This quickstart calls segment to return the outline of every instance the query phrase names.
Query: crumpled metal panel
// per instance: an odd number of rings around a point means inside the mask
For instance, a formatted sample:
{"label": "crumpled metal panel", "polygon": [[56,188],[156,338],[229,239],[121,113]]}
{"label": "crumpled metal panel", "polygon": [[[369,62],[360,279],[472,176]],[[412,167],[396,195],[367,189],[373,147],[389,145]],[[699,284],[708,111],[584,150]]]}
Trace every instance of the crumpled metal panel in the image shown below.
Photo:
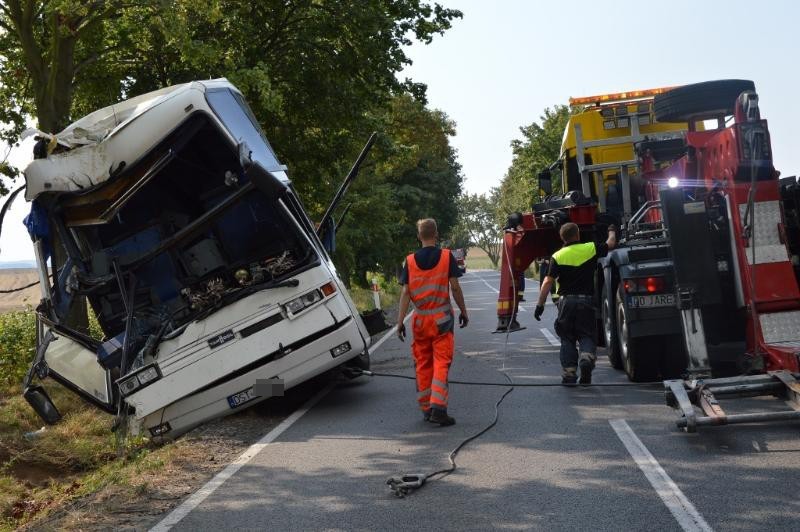
{"label": "crumpled metal panel", "polygon": [[[781,222],[781,213],[779,201],[754,202],[754,229],[756,264],[783,262],[789,260],[788,253],[785,245],[781,242],[778,227]],[[745,249],[748,263],[753,265],[752,248],[749,244]],[[747,204],[739,204],[740,215],[743,225],[745,221],[745,213],[747,209]]]}
{"label": "crumpled metal panel", "polygon": [[760,314],[759,319],[766,344],[789,343],[800,343],[800,310],[794,311]]}

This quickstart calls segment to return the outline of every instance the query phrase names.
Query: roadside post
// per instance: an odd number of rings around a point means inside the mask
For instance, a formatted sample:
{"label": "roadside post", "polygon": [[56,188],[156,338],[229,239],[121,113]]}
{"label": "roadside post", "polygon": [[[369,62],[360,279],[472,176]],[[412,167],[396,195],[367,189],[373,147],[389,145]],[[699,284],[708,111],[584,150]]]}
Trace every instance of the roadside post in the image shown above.
{"label": "roadside post", "polygon": [[380,310],[381,308],[379,289],[378,279],[373,277],[372,282],[372,288],[374,301],[375,309]]}

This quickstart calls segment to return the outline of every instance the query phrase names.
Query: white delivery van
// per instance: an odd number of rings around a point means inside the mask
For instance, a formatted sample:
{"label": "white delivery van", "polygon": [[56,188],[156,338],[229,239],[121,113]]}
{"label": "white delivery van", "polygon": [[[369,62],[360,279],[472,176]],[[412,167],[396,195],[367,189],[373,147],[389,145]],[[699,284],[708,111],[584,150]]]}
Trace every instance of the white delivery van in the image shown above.
{"label": "white delivery van", "polygon": [[[53,137],[39,141],[36,159],[25,169],[26,199],[33,203],[28,227],[34,241],[42,287],[36,360],[26,382],[26,397],[44,419],[55,422],[59,414],[41,387],[31,383],[33,376],[52,377],[100,408],[125,417],[132,428],[155,437],[175,437],[202,422],[228,414],[346,363],[367,365],[370,336],[278,159],[238,90],[225,79],[176,85],[94,112]],[[106,338],[99,342],[67,326],[71,308],[84,295],[96,314]],[[51,273],[48,258],[57,245],[67,254],[63,267]]]}

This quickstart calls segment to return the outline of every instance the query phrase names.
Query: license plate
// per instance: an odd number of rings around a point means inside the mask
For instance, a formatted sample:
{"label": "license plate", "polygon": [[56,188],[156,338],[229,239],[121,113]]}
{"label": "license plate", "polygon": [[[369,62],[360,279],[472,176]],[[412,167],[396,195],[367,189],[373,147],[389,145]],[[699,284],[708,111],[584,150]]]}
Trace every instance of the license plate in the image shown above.
{"label": "license plate", "polygon": [[256,398],[253,388],[249,388],[239,392],[232,395],[227,398],[227,400],[231,409],[234,409]]}
{"label": "license plate", "polygon": [[628,296],[628,306],[632,308],[663,307],[675,306],[675,294],[649,294],[647,295],[638,295]]}

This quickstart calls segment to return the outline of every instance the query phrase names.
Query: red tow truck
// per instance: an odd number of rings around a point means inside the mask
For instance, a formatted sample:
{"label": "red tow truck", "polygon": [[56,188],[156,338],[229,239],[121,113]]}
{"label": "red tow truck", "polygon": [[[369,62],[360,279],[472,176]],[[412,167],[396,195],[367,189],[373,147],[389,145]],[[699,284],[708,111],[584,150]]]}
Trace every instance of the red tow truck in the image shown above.
{"label": "red tow truck", "polygon": [[[692,433],[698,426],[800,419],[800,185],[795,177],[782,177],[774,167],[767,120],[761,118],[754,82],[745,80],[718,80],[671,88],[629,92],[570,100],[571,104],[584,106],[569,120],[560,159],[538,175],[544,198],[512,226],[523,228],[506,230],[498,307],[498,330],[516,330],[518,304],[512,281],[536,259],[547,257],[559,248],[558,227],[569,221],[579,224],[583,241],[601,240],[611,222],[621,227],[620,245],[596,264],[597,332],[612,365],[634,381],[664,380],[667,403],[679,411],[678,426]],[[773,394],[785,400],[790,409],[727,414],[718,399]],[[726,365],[725,353],[735,353],[735,375],[719,377]],[[550,185],[554,172],[560,172],[563,194],[553,195]]]}

